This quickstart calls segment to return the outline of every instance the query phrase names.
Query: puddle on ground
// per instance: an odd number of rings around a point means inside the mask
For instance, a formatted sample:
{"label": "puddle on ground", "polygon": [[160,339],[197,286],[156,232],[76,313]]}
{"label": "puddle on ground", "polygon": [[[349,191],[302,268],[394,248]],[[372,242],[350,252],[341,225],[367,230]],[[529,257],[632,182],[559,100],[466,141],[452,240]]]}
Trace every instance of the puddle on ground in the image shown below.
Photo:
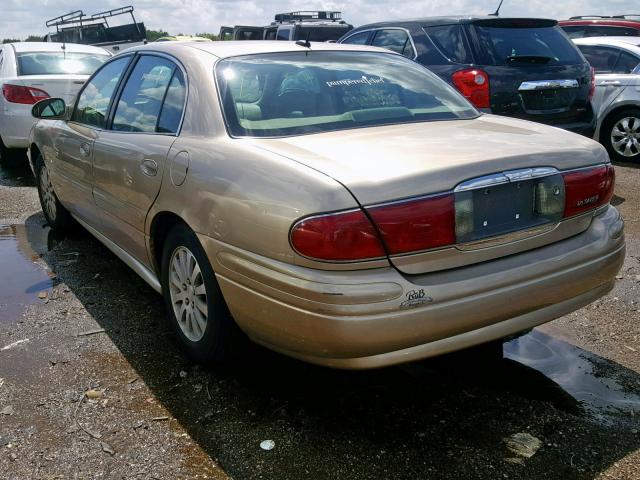
{"label": "puddle on ground", "polygon": [[614,417],[640,414],[640,391],[638,374],[629,370],[628,372],[621,366],[537,329],[528,334],[506,343],[504,347],[505,357],[541,372],[579,402],[586,412],[602,420],[608,420]]}
{"label": "puddle on ground", "polygon": [[21,317],[26,306],[35,303],[43,301],[37,297],[40,292],[47,291],[52,287],[53,283],[52,273],[36,263],[40,254],[51,249],[55,241],[49,228],[44,228],[39,224],[26,226],[22,225],[0,225],[0,324],[9,324],[16,323]]}

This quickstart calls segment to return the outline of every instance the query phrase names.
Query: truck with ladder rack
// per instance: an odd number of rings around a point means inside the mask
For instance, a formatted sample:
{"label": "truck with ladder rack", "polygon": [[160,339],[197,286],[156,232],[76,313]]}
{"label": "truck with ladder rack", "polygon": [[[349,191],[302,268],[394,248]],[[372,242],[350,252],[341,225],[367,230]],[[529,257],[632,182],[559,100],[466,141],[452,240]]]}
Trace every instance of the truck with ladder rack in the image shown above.
{"label": "truck with ladder rack", "polygon": [[305,40],[319,42],[336,41],[354,27],[343,20],[339,11],[296,11],[285,13],[276,14],[272,23],[267,26],[247,26],[237,25],[233,27],[220,27],[219,40],[277,40],[292,41]]}
{"label": "truck with ladder rack", "polygon": [[[55,27],[56,31],[45,36],[45,41],[67,43],[77,43],[102,47],[112,53],[116,53],[127,48],[147,43],[144,23],[136,21],[133,6],[127,6],[101,12],[91,15],[85,15],[81,9],[50,19],[45,23],[48,28]],[[108,23],[118,16],[130,14],[132,22],[115,25]]]}

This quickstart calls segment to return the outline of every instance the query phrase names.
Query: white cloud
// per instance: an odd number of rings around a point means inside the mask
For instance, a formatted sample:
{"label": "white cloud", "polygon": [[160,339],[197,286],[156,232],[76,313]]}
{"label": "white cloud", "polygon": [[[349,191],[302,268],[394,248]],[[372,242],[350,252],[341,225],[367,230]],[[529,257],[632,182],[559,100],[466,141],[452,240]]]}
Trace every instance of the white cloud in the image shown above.
{"label": "white cloud", "polygon": [[[84,0],[2,0],[0,19],[0,38],[23,38],[30,34],[43,34],[47,32],[45,20],[80,8],[89,14],[134,3],[136,17],[151,29],[162,29],[174,34],[181,33],[218,32],[221,25],[252,24],[258,25],[269,24],[275,13],[304,9],[341,10],[345,20],[356,25],[388,19],[453,14],[488,13],[495,9],[499,0],[440,0],[418,1],[363,0],[341,1],[297,0],[252,1],[246,0],[151,0],[103,0],[99,2]],[[551,2],[547,0],[505,0],[500,13],[504,16],[533,16],[559,19],[581,14],[614,14],[627,13],[632,3],[627,0],[566,0],[562,2]]]}

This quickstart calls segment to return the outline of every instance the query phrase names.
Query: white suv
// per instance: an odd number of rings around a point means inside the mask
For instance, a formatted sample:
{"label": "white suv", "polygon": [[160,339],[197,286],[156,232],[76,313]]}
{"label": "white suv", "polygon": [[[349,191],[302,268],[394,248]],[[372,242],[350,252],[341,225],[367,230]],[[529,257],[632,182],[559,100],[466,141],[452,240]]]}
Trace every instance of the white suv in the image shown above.
{"label": "white suv", "polygon": [[640,161],[640,37],[634,36],[622,37],[604,36],[574,39],[575,43],[595,70],[595,92],[592,102],[594,110],[597,114],[597,124],[594,138],[602,143],[608,149],[611,159],[621,161]]}
{"label": "white suv", "polygon": [[2,91],[0,95],[0,157],[5,159],[23,154],[28,145],[29,133],[34,120],[31,114],[32,105],[42,99],[50,97],[61,97],[69,104],[73,104],[76,94],[91,74],[112,55],[102,48],[69,43],[31,42],[19,42],[0,45],[0,85]]}

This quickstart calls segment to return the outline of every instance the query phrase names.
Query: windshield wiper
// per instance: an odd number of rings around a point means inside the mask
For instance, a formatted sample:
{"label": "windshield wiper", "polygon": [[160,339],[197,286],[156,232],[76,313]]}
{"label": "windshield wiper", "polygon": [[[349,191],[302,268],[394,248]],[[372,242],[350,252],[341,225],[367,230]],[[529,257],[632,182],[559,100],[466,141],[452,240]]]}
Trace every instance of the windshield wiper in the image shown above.
{"label": "windshield wiper", "polygon": [[511,55],[507,57],[506,56],[506,60],[510,62],[524,62],[545,64],[554,59],[553,57],[538,55]]}

